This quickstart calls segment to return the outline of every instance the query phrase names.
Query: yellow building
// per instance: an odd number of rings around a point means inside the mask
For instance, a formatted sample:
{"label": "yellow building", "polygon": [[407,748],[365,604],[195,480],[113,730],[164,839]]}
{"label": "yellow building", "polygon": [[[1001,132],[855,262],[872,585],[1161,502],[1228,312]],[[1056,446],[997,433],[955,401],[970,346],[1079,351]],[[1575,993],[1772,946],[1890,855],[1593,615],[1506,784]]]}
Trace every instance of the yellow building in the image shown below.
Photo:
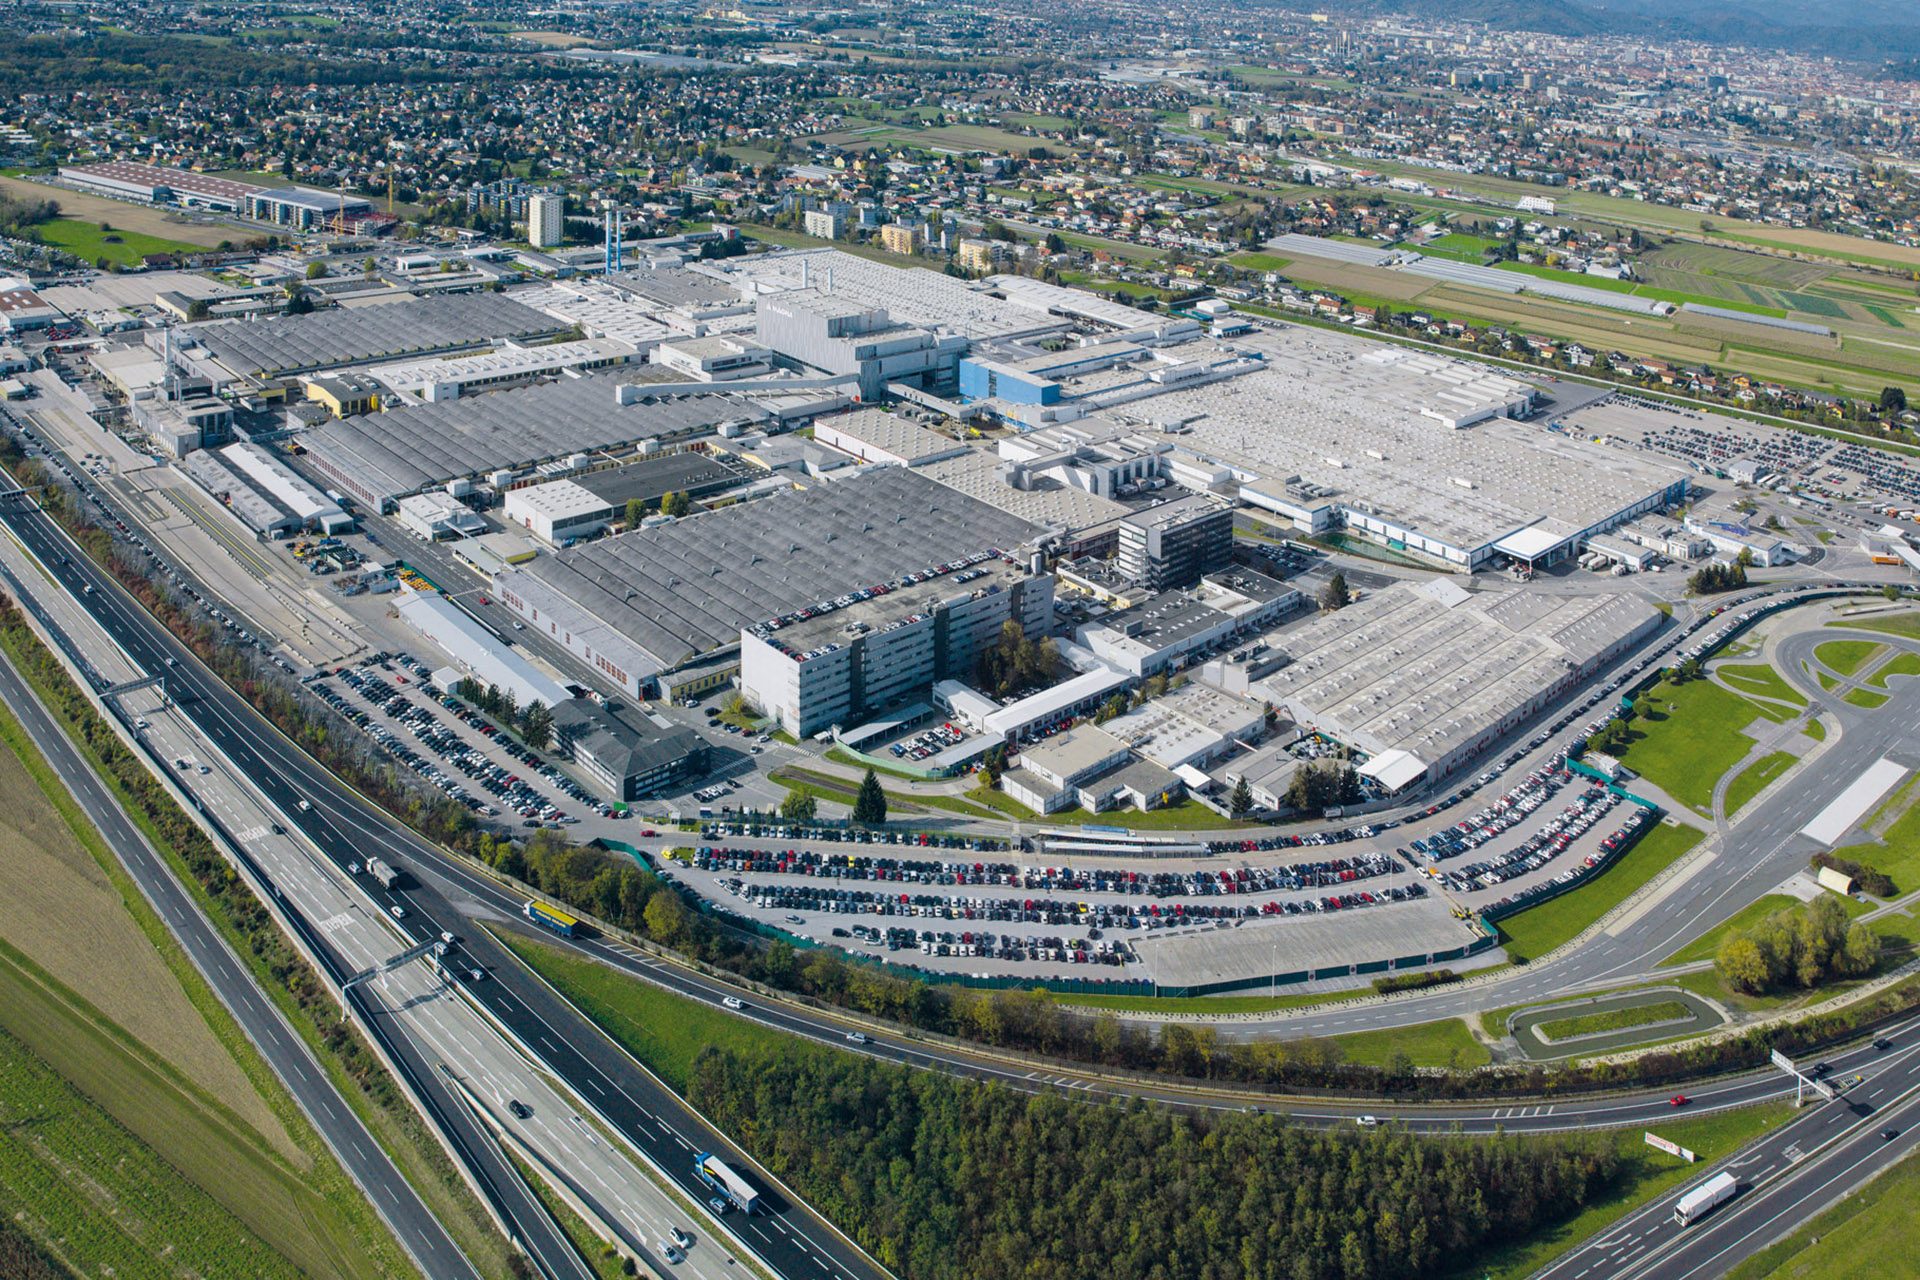
{"label": "yellow building", "polygon": [[922,244],[922,228],[915,226],[908,226],[896,223],[884,225],[881,229],[880,236],[882,247],[889,252],[909,256],[917,254]]}
{"label": "yellow building", "polygon": [[370,378],[347,375],[322,375],[303,379],[306,400],[324,405],[335,418],[343,418],[376,411],[379,407],[380,384]]}
{"label": "yellow building", "polygon": [[991,241],[972,239],[964,239],[959,243],[956,254],[956,260],[962,268],[969,271],[989,272],[994,268],[995,247]]}

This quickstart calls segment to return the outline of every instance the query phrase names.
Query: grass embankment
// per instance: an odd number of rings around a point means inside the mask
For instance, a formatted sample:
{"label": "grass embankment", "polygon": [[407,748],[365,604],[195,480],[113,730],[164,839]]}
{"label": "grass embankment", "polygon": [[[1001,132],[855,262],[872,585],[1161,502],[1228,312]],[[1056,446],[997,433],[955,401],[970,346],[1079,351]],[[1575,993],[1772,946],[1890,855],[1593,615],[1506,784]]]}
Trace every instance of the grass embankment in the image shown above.
{"label": "grass embankment", "polygon": [[1572,939],[1690,851],[1703,837],[1701,830],[1688,826],[1662,823],[1591,881],[1536,907],[1528,908],[1498,923],[1508,955],[1515,960],[1533,960]]}
{"label": "grass embankment", "polygon": [[1819,662],[1841,676],[1853,676],[1870,660],[1884,649],[1884,645],[1877,642],[1860,640],[1836,640],[1821,643],[1815,648],[1814,655]]}
{"label": "grass embankment", "polygon": [[722,1043],[739,1050],[769,1053],[816,1051],[815,1045],[640,981],[572,952],[501,929],[493,930],[501,942],[579,1006],[588,1016],[674,1090],[685,1093],[694,1062],[704,1047]]}
{"label": "grass embankment", "polygon": [[[9,853],[4,873],[30,874],[36,883],[6,885],[5,933],[31,952],[0,942],[0,1115],[35,1117],[30,1125],[0,1127],[0,1208],[39,1241],[89,1272],[140,1274],[152,1258],[165,1256],[198,1273],[367,1277],[415,1275],[401,1250],[229,1012],[209,988],[8,710],[0,705],[0,791]],[[32,928],[39,915],[61,928]]]}
{"label": "grass embankment", "polygon": [[[166,861],[171,871],[322,1065],[334,1086],[458,1246],[483,1274],[509,1274],[514,1253],[425,1123],[354,1027],[341,1021],[339,1008],[260,902],[156,778],[122,745],[49,651],[9,605],[0,611],[0,647],[35,689],[131,821]],[[396,1263],[391,1273],[410,1273],[405,1263]]]}
{"label": "grass embankment", "polygon": [[1343,1062],[1385,1067],[1403,1052],[1415,1067],[1473,1068],[1491,1063],[1491,1052],[1473,1034],[1463,1019],[1454,1018],[1384,1030],[1329,1037],[1328,1042],[1337,1048]]}
{"label": "grass embankment", "polygon": [[1766,664],[1719,663],[1714,666],[1713,673],[1743,692],[1781,701],[1797,707],[1804,707],[1807,701],[1804,695],[1792,687],[1778,671]]}
{"label": "grass embankment", "polygon": [[1883,689],[1888,688],[1888,680],[1895,676],[1920,676],[1920,655],[1909,652],[1901,652],[1879,667],[1866,682],[1873,687]]}
{"label": "grass embankment", "polygon": [[1826,626],[1858,630],[1873,631],[1910,638],[1920,639],[1920,613],[1901,613],[1884,616],[1830,621]]}
{"label": "grass embankment", "polygon": [[[1453,1273],[1450,1280],[1522,1280],[1571,1247],[1598,1234],[1632,1210],[1699,1177],[1700,1164],[1691,1165],[1646,1145],[1639,1127],[1612,1132],[1621,1163],[1621,1172],[1613,1187],[1589,1205],[1584,1212],[1559,1227],[1479,1257]],[[1785,1103],[1734,1110],[1660,1125],[1659,1134],[1695,1152],[1706,1165],[1721,1160],[1793,1116],[1794,1107]]]}
{"label": "grass embankment", "polygon": [[1727,1273],[1727,1280],[1905,1280],[1914,1274],[1913,1224],[1920,1211],[1920,1160],[1910,1154],[1865,1187],[1804,1224],[1790,1236],[1757,1253]]}
{"label": "grass embankment", "polygon": [[1798,898],[1782,894],[1770,894],[1749,905],[1727,921],[1704,933],[1662,961],[1662,967],[1712,960],[1722,940],[1732,933],[1748,929],[1777,912],[1803,906]]}
{"label": "grass embankment", "polygon": [[1369,987],[1358,989],[1272,995],[1197,996],[1190,997],[1101,995],[1055,992],[1055,1000],[1063,1005],[1120,1012],[1217,1015],[1267,1012],[1316,1006],[1375,994]]}
{"label": "grass embankment", "polygon": [[1725,798],[1725,812],[1730,816],[1734,814],[1792,766],[1798,758],[1792,753],[1781,751],[1768,754],[1742,770],[1730,785]]}
{"label": "grass embankment", "polygon": [[1564,1018],[1536,1024],[1533,1030],[1550,1041],[1560,1042],[1579,1037],[1626,1030],[1654,1024],[1690,1019],[1693,1015],[1689,1006],[1678,1000],[1665,1000],[1653,1004],[1639,1005]]}

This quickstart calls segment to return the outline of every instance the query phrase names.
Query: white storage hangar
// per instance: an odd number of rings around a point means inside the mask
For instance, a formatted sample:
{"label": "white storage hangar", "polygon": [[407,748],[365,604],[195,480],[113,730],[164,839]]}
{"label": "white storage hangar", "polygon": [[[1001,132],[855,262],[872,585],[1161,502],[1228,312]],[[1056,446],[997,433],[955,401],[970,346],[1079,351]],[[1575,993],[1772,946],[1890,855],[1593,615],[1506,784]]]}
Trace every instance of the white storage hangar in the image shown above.
{"label": "white storage hangar", "polygon": [[155,203],[172,203],[237,213],[248,198],[264,189],[258,185],[172,167],[155,166],[125,161],[109,161],[61,167],[59,174],[63,180],[112,195]]}
{"label": "white storage hangar", "polygon": [[552,710],[571,699],[572,691],[532,665],[437,592],[416,593],[404,588],[396,609],[404,620],[448,655],[458,667],[483,685],[492,685],[512,694],[522,709],[538,702]]}
{"label": "white storage hangar", "polygon": [[833,249],[804,249],[752,255],[695,264],[688,269],[731,284],[745,298],[796,292],[823,292],[852,308],[885,311],[896,323],[964,335],[975,340],[1034,336],[1065,330],[1067,321],[1012,302],[980,286],[929,269],[893,267]]}
{"label": "white storage hangar", "polygon": [[859,477],[802,491],[788,491],[560,552],[496,577],[494,595],[528,622],[562,644],[616,686],[637,697],[655,676],[714,651],[739,645],[742,628],[797,611],[830,607],[842,597],[924,572],[977,551],[1013,551],[1041,532],[1029,523],[947,490],[904,468],[883,468]]}
{"label": "white storage hangar", "polygon": [[201,450],[188,454],[181,467],[259,535],[273,536],[303,528],[330,534],[349,530],[355,522],[340,506],[256,444],[236,443],[217,450]]}
{"label": "white storage hangar", "polygon": [[877,462],[916,466],[968,453],[968,445],[931,431],[904,417],[874,409],[858,409],[848,413],[819,418],[813,423],[815,440],[863,462]]}

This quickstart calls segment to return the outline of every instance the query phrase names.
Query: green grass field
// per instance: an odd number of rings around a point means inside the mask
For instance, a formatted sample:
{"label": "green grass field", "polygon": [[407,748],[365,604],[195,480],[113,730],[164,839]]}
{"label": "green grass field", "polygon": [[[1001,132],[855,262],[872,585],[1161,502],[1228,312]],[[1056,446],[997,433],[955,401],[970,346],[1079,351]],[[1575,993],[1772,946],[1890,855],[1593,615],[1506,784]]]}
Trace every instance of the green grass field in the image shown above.
{"label": "green grass field", "polygon": [[1797,707],[1806,706],[1806,698],[1795,689],[1771,666],[1764,664],[1732,664],[1723,662],[1713,666],[1713,673],[1741,691],[1785,702]]}
{"label": "green grass field", "polygon": [[1883,705],[1889,700],[1887,695],[1864,689],[1853,689],[1842,695],[1843,701],[1851,705],[1865,709],[1874,709]]}
{"label": "green grass field", "polygon": [[1391,1029],[1330,1037],[1328,1042],[1338,1048],[1344,1061],[1364,1065],[1387,1066],[1396,1054],[1404,1052],[1416,1067],[1447,1067],[1466,1069],[1489,1064],[1491,1053],[1472,1033],[1463,1020],[1455,1018]]}
{"label": "green grass field", "polygon": [[[1621,1174],[1612,1187],[1581,1213],[1559,1227],[1475,1259],[1473,1263],[1448,1274],[1448,1280],[1522,1280],[1577,1243],[1597,1235],[1629,1211],[1698,1179],[1700,1169],[1646,1145],[1641,1128],[1617,1130],[1610,1135],[1620,1155]],[[1724,1158],[1792,1117],[1795,1108],[1785,1103],[1743,1109],[1660,1124],[1657,1133],[1697,1153],[1709,1164]]]}
{"label": "green grass field", "polygon": [[64,1243],[89,1274],[112,1270],[144,1275],[134,1260],[168,1255],[199,1274],[379,1276],[384,1270],[359,1250],[350,1221],[237,1116],[5,945],[0,946],[0,1116],[34,1118],[0,1127],[0,1202],[29,1217],[37,1237]]}
{"label": "green grass field", "polygon": [[[268,1247],[231,1212],[200,1187],[182,1179],[174,1167],[10,1035],[0,1031],[0,1113],[8,1120],[0,1129],[0,1210],[80,1275],[200,1275],[299,1276],[299,1269]],[[167,1258],[165,1271],[155,1270],[159,1258]]]}
{"label": "green grass field", "polygon": [[1787,720],[1794,714],[1785,707],[1750,700],[1706,680],[1696,680],[1678,685],[1662,683],[1635,700],[1636,717],[1629,724],[1629,747],[1620,755],[1625,764],[1676,799],[1704,814],[1709,811],[1714,787],[1720,777],[1746,757],[1753,741],[1742,731],[1757,719]]}
{"label": "green grass field", "polygon": [[[412,1276],[403,1254],[229,1012],[200,975],[8,709],[0,709],[0,788],[13,806],[8,835],[49,851],[70,835],[72,858],[92,861],[112,893],[88,903],[74,890],[72,923],[86,932],[96,955],[115,966],[114,975],[87,989],[126,1012],[111,1015],[39,963],[26,947],[48,952],[45,935],[0,940],[0,1033],[83,1103],[66,1111],[77,1130],[120,1135],[84,1149],[114,1163],[106,1169],[62,1150],[39,1175],[0,1173],[0,1205],[51,1178],[72,1193],[134,1174],[147,1162],[162,1162],[181,1191],[179,1225],[205,1231],[207,1241],[231,1257],[258,1258],[257,1274],[271,1275],[293,1268],[313,1277]],[[195,1024],[192,1035],[141,1036],[128,1029],[148,1005]],[[141,1220],[131,1208],[139,1189],[129,1184],[126,1203],[96,1197],[92,1209],[139,1244]],[[25,1213],[41,1239],[65,1233],[63,1217],[17,1201],[5,1211]],[[18,1138],[45,1157],[32,1128],[0,1123],[0,1144]],[[88,1274],[107,1274],[111,1252],[79,1259]],[[15,1073],[0,1067],[0,1094]],[[19,1114],[0,1097],[0,1118]],[[68,1200],[69,1215],[86,1206]],[[144,964],[134,952],[151,947]]]}
{"label": "green grass field", "polygon": [[201,251],[197,246],[128,230],[103,231],[98,223],[69,218],[61,218],[36,225],[33,237],[41,242],[64,250],[94,264],[104,261],[122,266],[137,265],[149,254],[195,252]]}
{"label": "green grass field", "polygon": [[699,1002],[678,996],[557,947],[496,928],[495,935],[522,960],[574,1002],[600,1027],[677,1091],[685,1091],[695,1059],[706,1045],[724,1043],[746,1051],[775,1053],[824,1052],[821,1048]]}
{"label": "green grass field", "polygon": [[1562,1041],[1577,1037],[1624,1030],[1692,1017],[1692,1008],[1678,1000],[1666,1000],[1658,1002],[1563,1018],[1534,1025],[1534,1030],[1549,1040]]}
{"label": "green grass field", "polygon": [[1725,800],[1725,811],[1730,816],[1734,814],[1792,766],[1798,758],[1792,753],[1781,751],[1768,754],[1744,769],[1729,786]]}
{"label": "green grass field", "polygon": [[1751,1257],[1727,1273],[1727,1280],[1907,1280],[1915,1274],[1913,1223],[1920,1214],[1920,1161],[1911,1154],[1860,1190],[1804,1224],[1792,1234]]}
{"label": "green grass field", "polygon": [[1516,960],[1537,958],[1572,939],[1693,848],[1704,834],[1693,826],[1661,824],[1598,876],[1574,890],[1497,922],[1508,954]]}
{"label": "green grass field", "polygon": [[1856,640],[1836,640],[1822,643],[1816,647],[1814,655],[1817,660],[1841,676],[1851,676],[1883,649],[1883,645],[1875,642]]}

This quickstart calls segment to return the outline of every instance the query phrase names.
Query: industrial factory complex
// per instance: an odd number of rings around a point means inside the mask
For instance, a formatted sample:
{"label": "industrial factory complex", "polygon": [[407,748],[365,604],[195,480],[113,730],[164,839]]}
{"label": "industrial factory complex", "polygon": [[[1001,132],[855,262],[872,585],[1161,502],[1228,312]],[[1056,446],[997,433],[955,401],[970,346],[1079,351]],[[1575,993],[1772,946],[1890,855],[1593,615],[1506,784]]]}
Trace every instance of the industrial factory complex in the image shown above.
{"label": "industrial factory complex", "polygon": [[[537,646],[565,690],[647,699],[727,687],[788,734],[889,751],[888,733],[939,719],[947,739],[888,757],[897,767],[938,775],[972,766],[997,744],[1042,741],[1099,707],[1104,727],[1035,753],[1008,784],[1033,807],[1161,803],[1247,779],[1277,806],[1288,767],[1275,746],[1314,733],[1355,751],[1373,785],[1393,790],[1450,773],[1662,621],[1633,594],[1546,595],[1511,579],[1619,542],[1689,496],[1689,474],[1665,461],[1547,429],[1563,408],[1550,387],[1464,360],[1298,326],[1146,312],[1027,278],[967,280],[816,249],[718,258],[667,255],[638,270],[482,292],[429,292],[296,315],[191,323],[111,364],[144,378],[140,413],[186,470],[261,538],[336,532],[360,512],[430,544],[449,543],[513,625],[492,631],[421,613],[464,651],[460,665],[534,688],[521,648]],[[1423,584],[1384,582],[1334,614],[1235,536],[1242,524],[1271,546],[1366,542],[1429,575]],[[573,707],[579,738],[657,781],[686,773],[630,723]],[[1054,645],[1055,671],[993,690],[982,674],[1007,637]],[[1188,676],[1179,704],[1141,701],[1146,682]]]}

